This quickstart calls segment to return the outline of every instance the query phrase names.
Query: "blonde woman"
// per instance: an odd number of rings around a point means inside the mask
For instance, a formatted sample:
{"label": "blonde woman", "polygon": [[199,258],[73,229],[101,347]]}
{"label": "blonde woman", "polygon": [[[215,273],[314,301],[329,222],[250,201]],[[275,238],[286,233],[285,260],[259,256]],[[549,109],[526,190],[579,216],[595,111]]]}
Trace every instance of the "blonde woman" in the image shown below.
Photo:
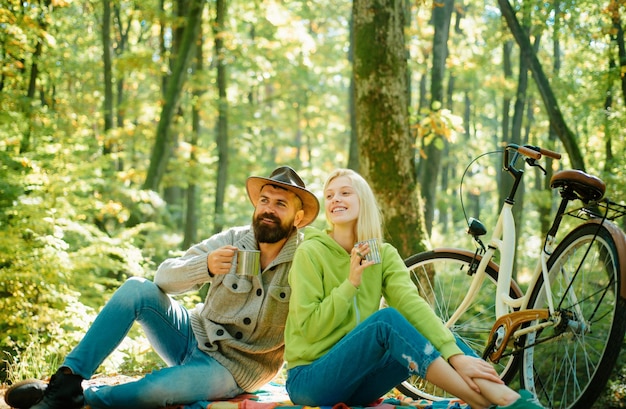
{"label": "blonde woman", "polygon": [[[285,334],[285,358],[288,364],[287,390],[294,404],[313,406],[331,406],[341,402],[351,406],[358,406],[370,404],[413,374],[421,376],[467,402],[473,408],[486,408],[493,405],[510,408],[542,408],[527,391],[516,392],[505,386],[491,365],[477,357],[464,354],[452,333],[446,328],[427,303],[416,292],[402,259],[394,247],[382,241],[382,225],[380,212],[371,188],[358,173],[346,169],[338,169],[330,174],[324,185],[325,214],[330,227],[326,232],[306,227],[304,241],[296,251],[289,276],[292,292]],[[375,250],[363,241],[375,239],[381,259],[371,262],[365,258]],[[390,307],[380,310],[379,305],[383,295]]]}

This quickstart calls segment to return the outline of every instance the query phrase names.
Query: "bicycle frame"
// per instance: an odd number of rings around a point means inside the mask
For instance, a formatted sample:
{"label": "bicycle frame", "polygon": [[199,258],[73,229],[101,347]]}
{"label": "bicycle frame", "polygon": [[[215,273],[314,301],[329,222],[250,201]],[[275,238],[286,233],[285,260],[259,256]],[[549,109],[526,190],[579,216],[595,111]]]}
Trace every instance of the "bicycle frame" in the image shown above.
{"label": "bicycle frame", "polygon": [[[528,309],[531,296],[540,278],[545,283],[551,283],[547,266],[547,261],[556,247],[556,234],[566,207],[571,198],[563,198],[545,242],[540,251],[528,288],[517,299],[508,295],[513,282],[513,267],[516,248],[516,227],[512,210],[515,203],[514,197],[523,177],[524,171],[515,167],[516,161],[523,156],[529,157],[528,161],[530,165],[538,166],[534,160],[540,157],[537,153],[515,145],[508,145],[516,150],[509,163],[508,147],[504,156],[504,169],[514,177],[514,183],[508,196],[502,206],[496,225],[489,242],[482,255],[467,294],[446,324],[450,328],[465,313],[472,303],[487,276],[486,271],[488,265],[493,259],[496,252],[500,252],[500,261],[495,299],[495,313],[496,321],[493,326],[491,341],[496,348],[489,356],[494,362],[499,360],[511,336],[516,339],[524,335],[561,323],[561,315],[555,310],[551,285],[543,285],[548,309]],[[568,296],[578,317],[583,317],[575,292],[568,290]],[[585,332],[589,330],[588,323],[569,319],[567,324],[576,327],[578,331]],[[521,328],[522,324],[528,324]]]}
{"label": "bicycle frame", "polygon": [[[508,145],[516,150],[513,157],[509,162],[509,153],[508,146],[504,153],[504,170],[513,176],[514,182],[510,192],[501,209],[496,225],[489,242],[476,271],[469,290],[458,308],[446,324],[450,327],[468,308],[486,276],[486,268],[496,252],[500,252],[500,260],[495,305],[495,314],[498,319],[513,310],[526,308],[528,304],[530,295],[541,273],[544,277],[544,282],[548,282],[547,260],[555,245],[553,234],[549,234],[541,252],[527,291],[521,297],[514,299],[509,296],[509,290],[511,286],[515,251],[516,247],[516,228],[512,210],[515,203],[514,197],[524,174],[523,170],[515,168],[516,161],[523,156],[539,160],[541,153],[527,148],[514,145]],[[549,303],[549,312],[552,316],[554,312],[550,286],[545,286]],[[553,154],[548,151],[542,151],[546,153]],[[557,158],[556,154],[551,156]]]}
{"label": "bicycle frame", "polygon": [[[471,304],[486,276],[485,272],[488,265],[498,250],[501,256],[500,260],[495,305],[497,319],[515,309],[523,309],[527,307],[529,296],[540,274],[544,274],[544,279],[548,282],[546,262],[549,256],[549,252],[554,246],[554,238],[550,237],[548,243],[547,251],[541,251],[540,258],[534,270],[529,287],[520,298],[515,299],[509,296],[509,290],[511,286],[514,256],[516,243],[516,229],[512,211],[513,203],[506,202],[502,208],[494,231],[488,244],[485,252],[482,256],[469,289],[464,299],[446,324],[450,326],[464,313]],[[554,312],[550,288],[546,286],[547,296],[550,303],[549,314]]]}

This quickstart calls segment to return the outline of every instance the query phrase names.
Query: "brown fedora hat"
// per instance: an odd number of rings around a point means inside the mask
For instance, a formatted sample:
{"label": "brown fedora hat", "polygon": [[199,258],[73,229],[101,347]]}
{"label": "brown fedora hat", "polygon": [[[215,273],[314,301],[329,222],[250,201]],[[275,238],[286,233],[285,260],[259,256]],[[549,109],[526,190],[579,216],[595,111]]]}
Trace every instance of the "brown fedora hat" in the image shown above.
{"label": "brown fedora hat", "polygon": [[309,224],[315,220],[319,212],[320,207],[317,197],[311,192],[307,190],[303,181],[293,169],[287,166],[282,166],[275,169],[268,178],[255,176],[248,177],[246,184],[247,192],[252,203],[256,206],[259,198],[262,187],[269,184],[284,188],[296,194],[301,200],[303,204],[304,216],[302,220],[297,227],[301,228]]}

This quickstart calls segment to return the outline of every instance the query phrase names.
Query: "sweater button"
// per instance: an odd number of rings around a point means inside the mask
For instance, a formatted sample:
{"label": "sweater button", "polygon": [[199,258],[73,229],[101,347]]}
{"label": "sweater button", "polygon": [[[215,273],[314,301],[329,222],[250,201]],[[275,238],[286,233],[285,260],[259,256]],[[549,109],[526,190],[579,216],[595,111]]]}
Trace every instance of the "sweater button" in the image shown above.
{"label": "sweater button", "polygon": [[262,291],[259,287],[256,292],[257,296],[261,296],[262,295]]}
{"label": "sweater button", "polygon": [[286,293],[282,292],[280,294],[280,298],[284,299],[286,297]]}
{"label": "sweater button", "polygon": [[238,287],[238,286],[235,282],[233,285],[232,283],[232,288],[235,289],[239,288]]}
{"label": "sweater button", "polygon": [[235,335],[235,338],[240,340],[241,339],[243,338],[243,334],[241,332],[237,332]]}
{"label": "sweater button", "polygon": [[224,334],[224,330],[220,329],[219,330],[218,329],[216,333],[218,336],[222,336]]}
{"label": "sweater button", "polygon": [[245,325],[249,325],[251,323],[251,319],[247,317],[245,318],[244,318],[243,322]]}

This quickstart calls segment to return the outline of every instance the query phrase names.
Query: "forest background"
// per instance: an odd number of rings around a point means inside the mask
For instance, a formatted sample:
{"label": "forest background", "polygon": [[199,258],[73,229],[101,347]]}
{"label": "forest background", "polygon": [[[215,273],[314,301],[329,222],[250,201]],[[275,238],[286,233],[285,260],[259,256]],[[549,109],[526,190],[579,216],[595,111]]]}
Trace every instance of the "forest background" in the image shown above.
{"label": "forest background", "polygon": [[[608,195],[620,203],[625,200],[626,51],[623,28],[624,1],[570,0],[483,1],[479,0],[420,2],[393,0],[253,0],[100,0],[0,0],[0,348],[3,352],[1,382],[47,375],[76,343],[112,292],[129,276],[151,277],[159,263],[223,228],[249,223],[252,212],[244,187],[248,175],[266,176],[278,165],[292,165],[318,196],[326,173],[337,167],[355,168],[371,183],[383,210],[387,236],[404,257],[434,246],[464,242],[467,215],[493,221],[508,179],[501,177],[501,155],[487,155],[470,167],[460,192],[461,177],[472,158],[502,149],[504,142],[531,143],[564,153],[563,161],[546,163],[547,178],[539,171],[528,177],[519,213],[519,267],[532,252],[533,236],[545,231],[553,194],[548,188],[549,174],[560,168],[581,168],[606,180]],[[123,343],[99,371],[137,373],[162,365],[135,328]],[[598,407],[624,407],[626,367],[623,353]],[[201,300],[200,293],[180,297],[190,305]],[[525,268],[518,267],[517,280],[524,286]],[[323,214],[314,224],[324,228]]]}

